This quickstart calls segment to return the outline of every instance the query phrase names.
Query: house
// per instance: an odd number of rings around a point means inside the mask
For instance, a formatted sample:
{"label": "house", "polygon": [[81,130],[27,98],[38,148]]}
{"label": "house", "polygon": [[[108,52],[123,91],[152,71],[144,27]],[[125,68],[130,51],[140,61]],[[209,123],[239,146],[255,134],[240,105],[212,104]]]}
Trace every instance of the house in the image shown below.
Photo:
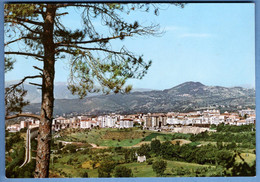
{"label": "house", "polygon": [[137,162],[141,162],[141,163],[146,161],[146,156],[145,155],[143,156],[137,156]]}
{"label": "house", "polygon": [[255,115],[255,110],[253,110],[249,108],[248,109],[242,110],[239,111],[239,114],[243,117],[246,115]]}
{"label": "house", "polygon": [[9,132],[16,132],[20,131],[21,127],[20,129],[20,124],[13,124],[15,125],[11,125],[7,126],[7,130],[9,130]]}
{"label": "house", "polygon": [[95,127],[99,126],[99,123],[96,119],[92,118],[91,123],[91,127]]}
{"label": "house", "polygon": [[98,116],[97,120],[98,122],[100,127],[103,128],[106,126],[105,123],[105,117],[103,116]]}
{"label": "house", "polygon": [[105,124],[104,122],[105,126],[106,127],[112,128],[115,127],[116,121],[117,121],[117,117],[115,116],[106,116],[105,119]]}
{"label": "house", "polygon": [[72,128],[79,128],[80,126],[80,120],[78,118],[74,117],[69,119],[70,121],[69,127]]}
{"label": "house", "polygon": [[20,122],[20,127],[21,129],[26,128],[28,128],[29,124],[29,122],[23,121]]}
{"label": "house", "polygon": [[127,118],[123,118],[125,119],[121,119],[119,122],[119,128],[129,128],[133,127],[133,119]]}
{"label": "house", "polygon": [[240,120],[236,122],[237,127],[238,126],[245,125],[247,124],[246,120]]}
{"label": "house", "polygon": [[255,124],[256,119],[255,115],[249,115],[248,119],[247,117],[246,120],[247,124]]}
{"label": "house", "polygon": [[169,124],[174,124],[172,125],[176,124],[174,125],[179,124],[180,124],[180,122],[177,118],[171,117],[172,118],[167,118],[166,123]]}
{"label": "house", "polygon": [[86,129],[91,128],[91,119],[83,119],[85,120],[81,120],[80,123],[80,128],[82,129]]}

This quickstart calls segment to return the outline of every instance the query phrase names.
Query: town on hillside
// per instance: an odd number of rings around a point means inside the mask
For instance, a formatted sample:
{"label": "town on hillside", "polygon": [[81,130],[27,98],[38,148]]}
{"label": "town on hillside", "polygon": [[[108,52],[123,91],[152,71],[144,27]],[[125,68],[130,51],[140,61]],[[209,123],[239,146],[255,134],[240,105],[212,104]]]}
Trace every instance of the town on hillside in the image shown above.
{"label": "town on hillside", "polygon": [[[255,124],[256,118],[254,109],[247,109],[240,110],[237,112],[232,112],[230,113],[226,112],[222,113],[218,110],[207,110],[184,113],[175,112],[163,113],[134,114],[128,115],[122,115],[113,113],[108,115],[98,116],[94,117],[88,116],[78,116],[70,118],[65,118],[61,116],[54,118],[52,122],[52,131],[55,132],[68,128],[78,128],[82,129],[103,128],[130,128],[138,126],[145,130],[162,131],[168,132],[183,133],[189,133],[196,134],[207,131],[215,131],[210,129],[211,125],[218,125],[222,123],[226,125],[234,125],[239,126],[244,125]],[[19,124],[8,125],[6,129],[10,132],[17,132],[24,128],[35,128],[39,126],[40,121],[33,119],[22,120]]]}

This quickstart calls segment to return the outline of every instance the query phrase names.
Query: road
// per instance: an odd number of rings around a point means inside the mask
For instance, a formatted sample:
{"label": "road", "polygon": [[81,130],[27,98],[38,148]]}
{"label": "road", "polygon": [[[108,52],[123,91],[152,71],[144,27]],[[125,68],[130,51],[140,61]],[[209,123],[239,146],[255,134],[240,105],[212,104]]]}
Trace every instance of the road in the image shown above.
{"label": "road", "polygon": [[30,136],[31,138],[30,134],[31,136],[30,128],[27,129],[26,138],[26,148],[25,146],[26,150],[26,153],[24,162],[20,167],[20,168],[24,166],[25,165],[30,162],[31,158],[31,141]]}

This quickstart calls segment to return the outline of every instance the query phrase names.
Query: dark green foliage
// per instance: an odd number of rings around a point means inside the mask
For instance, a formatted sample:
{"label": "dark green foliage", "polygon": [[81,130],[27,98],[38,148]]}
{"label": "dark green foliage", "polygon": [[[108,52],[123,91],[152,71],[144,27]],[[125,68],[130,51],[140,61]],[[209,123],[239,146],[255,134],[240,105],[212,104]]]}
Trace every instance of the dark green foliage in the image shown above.
{"label": "dark green foliage", "polygon": [[167,138],[170,139],[172,138],[172,135],[170,134],[166,134],[156,133],[153,133],[149,134],[149,135],[145,137],[144,141],[152,141],[152,139],[156,138],[158,136],[162,136],[166,137],[167,140]]}
{"label": "dark green foliage", "polygon": [[12,148],[13,144],[20,142],[23,142],[23,139],[21,137],[19,132],[17,132],[13,134],[8,138],[10,139],[6,140],[5,145],[6,151],[8,151]]}
{"label": "dark green foliage", "polygon": [[176,133],[175,132],[172,136],[171,140],[172,138],[172,140],[177,139],[189,139],[192,134]]}
{"label": "dark green foliage", "polygon": [[237,146],[235,142],[233,141],[232,143],[228,144],[225,146],[227,150],[231,150],[236,148]]}
{"label": "dark green foliage", "polygon": [[136,154],[136,150],[135,149],[131,149],[130,152],[130,161],[132,162],[136,162],[137,159]]}
{"label": "dark green foliage", "polygon": [[152,165],[153,170],[157,175],[158,176],[162,176],[164,172],[165,171],[167,166],[167,162],[163,160],[158,160],[160,161],[155,161]]}
{"label": "dark green foliage", "polygon": [[125,163],[131,162],[130,161],[130,159],[131,151],[127,149],[124,151],[124,155]]}
{"label": "dark green foliage", "polygon": [[82,175],[83,178],[88,178],[89,177],[87,172],[84,172]]}
{"label": "dark green foliage", "polygon": [[9,178],[33,178],[35,166],[36,164],[35,160],[33,159],[31,162],[21,168],[19,168],[19,165],[11,165],[6,168],[6,177]]}
{"label": "dark green foliage", "polygon": [[27,132],[27,128],[22,128],[22,130],[21,128],[19,132],[22,133],[26,133]]}
{"label": "dark green foliage", "polygon": [[200,133],[196,135],[192,135],[190,138],[191,141],[208,141],[225,142],[233,142],[232,146],[229,147],[235,147],[234,143],[246,143],[251,145],[250,149],[255,147],[255,132],[249,131],[251,132],[240,132],[236,133],[228,132],[220,132],[210,133],[210,134],[207,132]]}
{"label": "dark green foliage", "polygon": [[246,125],[237,126],[233,125],[225,125],[222,123],[223,124],[219,124],[216,128],[217,132],[237,132],[235,133],[244,132],[251,132],[253,130],[254,132],[255,128],[254,124]]}
{"label": "dark green foliage", "polygon": [[13,69],[13,65],[15,62],[15,60],[13,60],[10,58],[5,57],[5,61],[4,59],[5,65],[5,73]]}
{"label": "dark green foliage", "polygon": [[[255,160],[253,165],[251,166],[249,166],[249,165],[240,154],[238,151],[232,158],[231,157],[227,163],[227,164],[226,168],[229,169],[230,167],[231,171],[231,172],[227,170],[225,171],[225,175],[228,176],[255,176],[256,174],[256,160]],[[239,163],[237,163],[235,159],[237,157],[238,157],[243,161]]]}
{"label": "dark green foliage", "polygon": [[256,165],[254,164],[253,166],[249,166],[246,162],[241,162],[243,163],[236,164],[233,166],[231,174],[233,175],[231,176],[255,176],[256,174]]}
{"label": "dark green foliage", "polygon": [[157,140],[152,140],[151,143],[151,151],[155,153],[155,154],[159,154],[160,153],[160,149],[161,145],[160,140],[159,140],[155,139]]}
{"label": "dark green foliage", "polygon": [[64,149],[66,151],[67,150],[71,153],[75,153],[77,148],[77,146],[71,144],[67,144]]}
{"label": "dark green foliage", "polygon": [[6,113],[4,114],[8,115],[12,113],[21,113],[23,107],[29,104],[29,102],[24,100],[24,98],[27,93],[27,91],[21,86],[14,87],[10,86],[10,87],[5,88],[5,109]]}
{"label": "dark green foliage", "polygon": [[142,144],[140,148],[137,150],[137,154],[140,156],[144,156],[144,155],[148,158],[149,157],[149,153],[151,150],[150,145],[148,144]]}
{"label": "dark green foliage", "polygon": [[61,149],[63,147],[62,142],[59,142],[58,145],[58,149]]}
{"label": "dark green foliage", "polygon": [[[12,161],[6,168],[6,176],[9,178],[17,177],[19,176],[19,166],[22,165],[22,164],[24,160],[25,154],[25,150],[26,149],[22,148],[18,151],[14,151],[11,156],[13,160]],[[14,168],[17,167],[18,167],[18,168]]]}
{"label": "dark green foliage", "polygon": [[71,165],[73,160],[71,159],[73,158],[69,158],[67,162],[68,165]]}
{"label": "dark green foliage", "polygon": [[165,142],[163,142],[160,147],[160,154],[163,158],[167,159],[171,159],[175,156],[174,147],[174,146],[171,142],[167,141]]}
{"label": "dark green foliage", "polygon": [[146,161],[148,165],[152,165],[153,163],[153,159],[150,159],[146,160]]}
{"label": "dark green foliage", "polygon": [[233,153],[227,150],[220,150],[216,152],[216,162],[218,165],[222,165],[224,167],[230,167],[228,166],[231,161],[232,159],[233,161]]}
{"label": "dark green foliage", "polygon": [[217,140],[216,146],[217,144],[217,148],[220,150],[224,148],[222,147],[224,147],[222,142],[218,141]]}
{"label": "dark green foliage", "polygon": [[133,177],[133,174],[131,169],[124,166],[118,166],[115,168],[115,172],[113,173],[115,173],[115,177]]}
{"label": "dark green foliage", "polygon": [[102,161],[100,164],[100,165],[98,169],[98,177],[112,177],[111,174],[116,165],[117,164],[113,161]]}
{"label": "dark green foliage", "polygon": [[[24,162],[25,158],[25,154],[24,141],[22,137],[20,136],[20,132],[16,132],[18,133],[12,133],[8,134],[10,139],[6,140],[6,151],[10,151],[8,150],[12,149],[12,151],[10,154],[10,158],[11,156],[12,160],[11,162],[6,161],[6,177],[9,178],[32,178],[34,173],[35,165],[35,160],[33,159],[27,164],[21,168],[19,166]],[[35,150],[36,148],[37,142],[32,140],[31,145],[32,150]],[[32,156],[34,156],[34,152],[32,152]]]}

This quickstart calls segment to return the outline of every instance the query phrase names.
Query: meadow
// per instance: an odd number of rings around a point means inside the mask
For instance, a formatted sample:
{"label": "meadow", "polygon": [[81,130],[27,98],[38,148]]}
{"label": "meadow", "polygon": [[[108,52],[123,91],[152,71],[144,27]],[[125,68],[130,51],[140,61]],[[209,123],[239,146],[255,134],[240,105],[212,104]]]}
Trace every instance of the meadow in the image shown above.
{"label": "meadow", "polygon": [[[56,133],[53,136],[51,147],[50,174],[50,178],[69,177],[87,177],[91,178],[104,177],[115,177],[119,175],[134,177],[155,177],[159,176],[168,177],[193,177],[197,176],[201,177],[208,176],[255,176],[255,161],[256,157],[255,150],[255,132],[250,128],[239,133],[237,128],[231,128],[231,131],[227,131],[222,125],[220,130],[214,133],[206,132],[195,135],[169,132],[161,132],[146,130],[136,127],[128,129],[102,128],[97,128],[89,130],[77,129],[66,129]],[[20,169],[19,166],[24,161],[25,149],[24,151],[25,136],[25,131],[15,133],[6,133],[6,169],[7,177],[22,177],[33,177],[33,173],[36,160],[32,159],[30,163]],[[158,173],[155,169],[154,164],[159,161],[163,161],[166,165],[162,173]],[[35,156],[37,142],[33,139],[32,144],[32,155]],[[146,162],[137,162],[137,156],[146,156]],[[126,169],[123,172],[117,169]]]}
{"label": "meadow", "polygon": [[[159,160],[163,160],[167,162],[167,167],[163,174],[164,177],[170,177],[209,176],[225,176],[234,175],[231,168],[226,167],[222,160],[228,160],[224,157],[234,158],[236,166],[243,163],[253,166],[256,157],[255,152],[255,148],[254,131],[245,131],[241,133],[228,131],[228,136],[233,136],[229,142],[226,141],[225,135],[227,135],[227,131],[221,131],[214,133],[202,133],[197,135],[177,133],[161,132],[142,130],[139,128],[123,129],[106,128],[102,129],[82,130],[65,130],[59,133],[60,137],[56,139],[56,147],[60,141],[89,143],[91,147],[82,148],[74,143],[65,146],[61,146],[57,153],[53,154],[54,162],[51,163],[50,170],[51,177],[83,177],[87,173],[89,177],[100,177],[98,170],[103,161],[113,161],[116,166],[124,166],[132,170],[132,177],[154,177],[158,176],[152,168],[152,162]],[[136,156],[140,150],[146,150],[147,161],[142,163],[137,162]],[[151,150],[154,139],[160,141],[161,153],[157,153]],[[113,177],[113,171],[110,176]],[[204,152],[206,155],[201,156]],[[180,154],[178,157],[178,151]]]}

